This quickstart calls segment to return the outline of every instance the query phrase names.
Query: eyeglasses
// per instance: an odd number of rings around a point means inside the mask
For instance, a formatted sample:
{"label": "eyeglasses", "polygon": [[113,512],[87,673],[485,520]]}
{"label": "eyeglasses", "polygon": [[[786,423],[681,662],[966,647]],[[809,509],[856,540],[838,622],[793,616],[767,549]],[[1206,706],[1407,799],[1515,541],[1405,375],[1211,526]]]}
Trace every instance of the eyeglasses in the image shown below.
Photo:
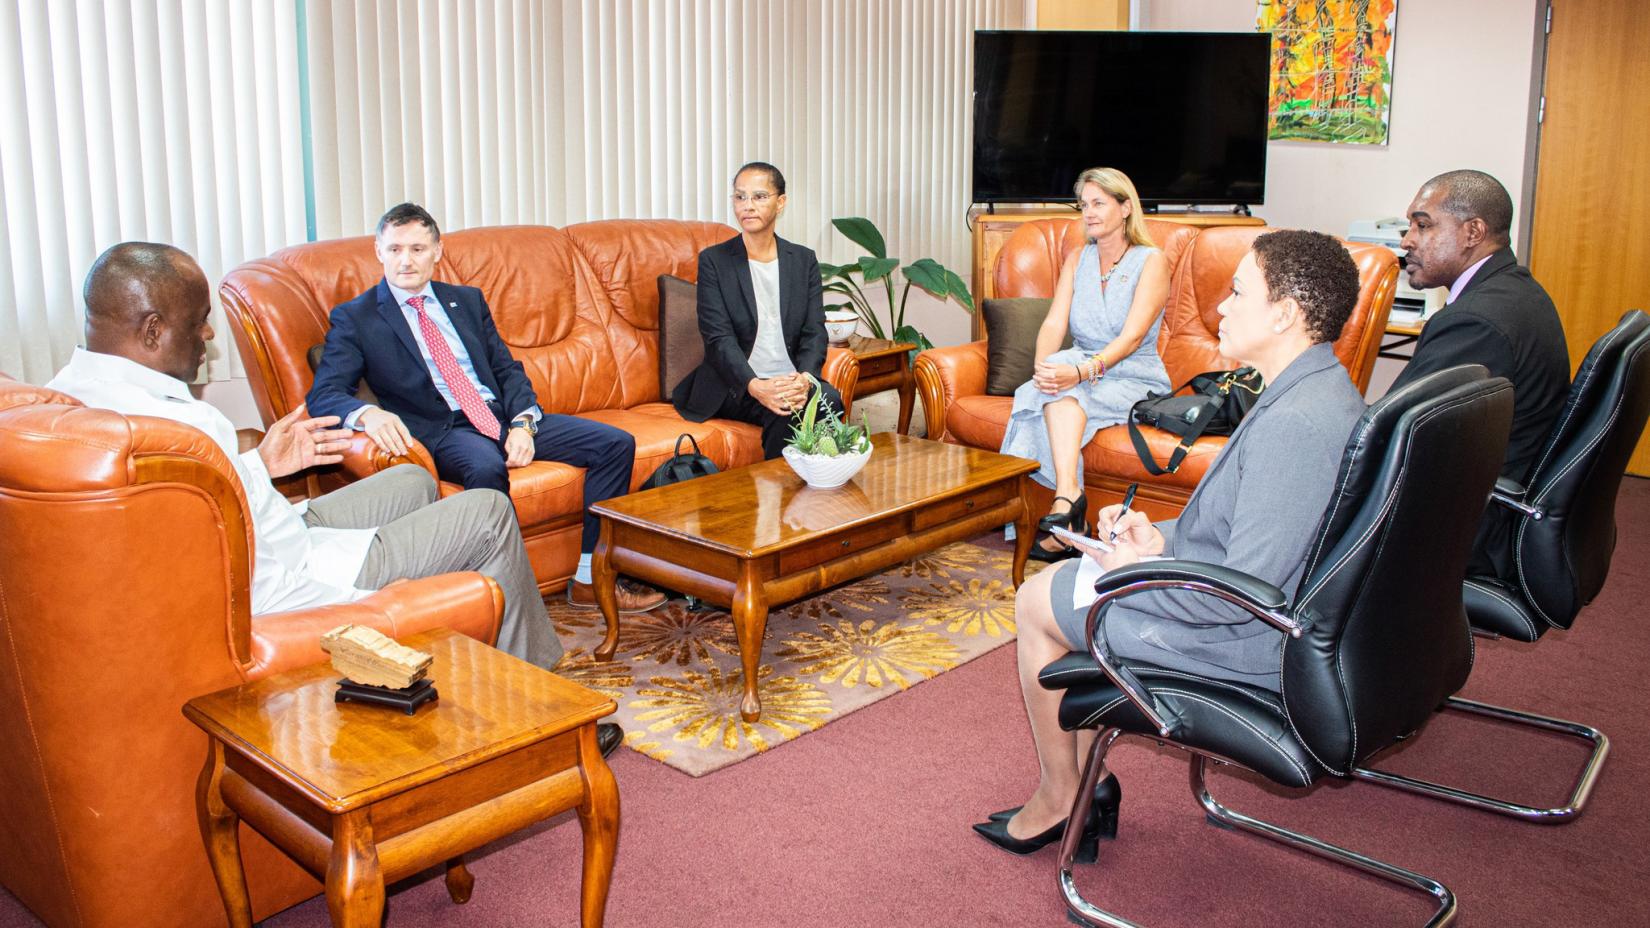
{"label": "eyeglasses", "polygon": [[731,199],[736,204],[744,204],[748,202],[753,203],[758,206],[762,206],[768,203],[772,199],[774,195],[765,191],[761,191],[750,194],[742,193],[733,193]]}

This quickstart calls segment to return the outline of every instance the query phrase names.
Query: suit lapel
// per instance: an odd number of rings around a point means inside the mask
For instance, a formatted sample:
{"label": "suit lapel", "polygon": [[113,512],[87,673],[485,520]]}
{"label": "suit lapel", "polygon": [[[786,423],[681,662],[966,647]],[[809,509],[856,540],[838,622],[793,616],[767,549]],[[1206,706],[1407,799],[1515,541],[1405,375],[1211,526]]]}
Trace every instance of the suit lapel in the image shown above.
{"label": "suit lapel", "polygon": [[[1437,318],[1445,316],[1462,304],[1471,293],[1486,281],[1508,268],[1518,264],[1510,246],[1501,249],[1492,255],[1475,273],[1455,299],[1439,311]],[[1433,332],[1442,330],[1439,326],[1430,324],[1422,328],[1421,336],[1416,342],[1413,353],[1417,353],[1427,346]]]}
{"label": "suit lapel", "polygon": [[787,348],[800,327],[806,295],[794,293],[799,282],[801,270],[799,259],[792,244],[782,239],[777,239],[780,287],[780,305],[782,328],[785,333]]}
{"label": "suit lapel", "polygon": [[401,343],[419,370],[426,370],[423,357],[413,336],[410,325],[385,281],[381,280],[376,287],[377,309],[381,318]]}
{"label": "suit lapel", "polygon": [[754,331],[757,318],[757,312],[749,259],[741,237],[737,236],[729,241],[728,255],[733,265],[730,270],[738,283],[750,330]]}

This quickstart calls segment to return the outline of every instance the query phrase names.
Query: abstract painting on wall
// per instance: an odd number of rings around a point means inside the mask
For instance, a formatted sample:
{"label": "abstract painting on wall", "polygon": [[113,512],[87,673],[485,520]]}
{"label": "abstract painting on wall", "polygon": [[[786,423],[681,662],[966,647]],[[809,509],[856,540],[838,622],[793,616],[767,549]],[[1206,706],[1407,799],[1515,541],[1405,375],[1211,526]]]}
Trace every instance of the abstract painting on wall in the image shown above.
{"label": "abstract painting on wall", "polygon": [[1393,45],[1397,0],[1257,0],[1257,31],[1272,33],[1272,69],[1269,108],[1271,139],[1381,145],[1388,141]]}

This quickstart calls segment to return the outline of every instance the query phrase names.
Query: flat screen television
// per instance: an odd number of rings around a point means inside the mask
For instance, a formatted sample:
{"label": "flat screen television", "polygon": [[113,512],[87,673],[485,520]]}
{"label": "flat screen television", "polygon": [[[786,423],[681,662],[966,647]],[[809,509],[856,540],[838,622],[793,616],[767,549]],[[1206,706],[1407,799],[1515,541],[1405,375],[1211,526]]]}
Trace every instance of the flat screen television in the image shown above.
{"label": "flat screen television", "polygon": [[980,31],[975,34],[973,194],[974,202],[1076,202],[1071,185],[1084,168],[1099,166],[1119,168],[1133,180],[1144,204],[1260,204],[1264,199],[1270,40],[1264,33],[1081,32],[1071,31]]}

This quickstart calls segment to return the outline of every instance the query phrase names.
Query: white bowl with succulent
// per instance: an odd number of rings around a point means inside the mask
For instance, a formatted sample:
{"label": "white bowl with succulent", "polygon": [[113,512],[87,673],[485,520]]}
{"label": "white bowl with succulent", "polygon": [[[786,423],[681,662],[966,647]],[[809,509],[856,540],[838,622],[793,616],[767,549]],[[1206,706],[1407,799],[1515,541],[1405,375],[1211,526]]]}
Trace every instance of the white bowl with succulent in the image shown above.
{"label": "white bowl with succulent", "polygon": [[782,450],[783,457],[791,467],[810,487],[822,489],[842,486],[863,468],[872,452],[867,424],[853,425],[844,422],[834,409],[825,404],[819,390],[817,381],[809,374],[812,391],[809,401],[793,415],[792,437]]}

